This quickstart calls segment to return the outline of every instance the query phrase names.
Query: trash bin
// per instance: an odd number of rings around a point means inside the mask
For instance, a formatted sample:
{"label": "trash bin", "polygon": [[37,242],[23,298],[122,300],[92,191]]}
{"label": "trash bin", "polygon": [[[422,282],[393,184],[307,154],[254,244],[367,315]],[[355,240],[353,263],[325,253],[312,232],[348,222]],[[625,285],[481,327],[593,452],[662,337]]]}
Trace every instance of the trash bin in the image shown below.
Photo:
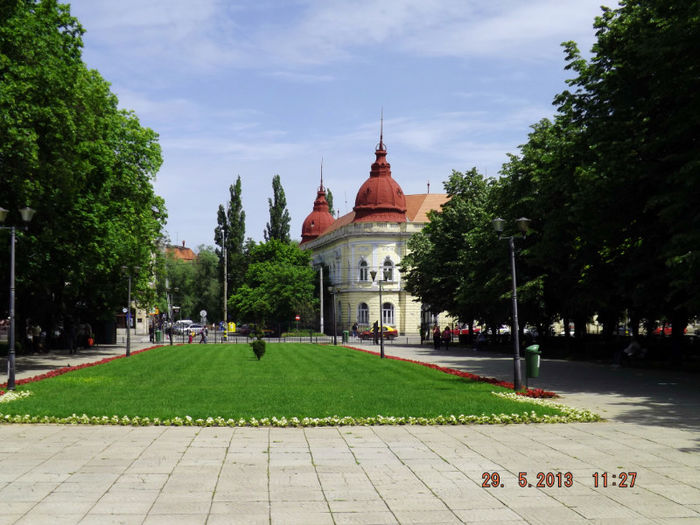
{"label": "trash bin", "polygon": [[540,360],[541,352],[539,349],[539,345],[532,345],[525,348],[526,364],[526,371],[527,377],[533,378],[537,378],[539,376]]}
{"label": "trash bin", "polygon": [[348,343],[349,341],[349,332],[348,330],[344,330],[342,333],[342,342],[344,343]]}
{"label": "trash bin", "polygon": [[162,331],[160,330],[156,330],[155,333],[155,342],[162,342]]}

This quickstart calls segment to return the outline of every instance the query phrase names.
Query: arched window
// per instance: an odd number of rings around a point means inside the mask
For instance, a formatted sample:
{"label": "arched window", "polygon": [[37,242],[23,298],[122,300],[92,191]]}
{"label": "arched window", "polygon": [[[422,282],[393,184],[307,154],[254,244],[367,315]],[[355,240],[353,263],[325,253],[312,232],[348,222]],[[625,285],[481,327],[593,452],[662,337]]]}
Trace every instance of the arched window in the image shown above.
{"label": "arched window", "polygon": [[384,325],[394,325],[394,304],[386,302],[388,303],[383,303],[382,308],[382,321]]}
{"label": "arched window", "polygon": [[391,259],[387,257],[384,262],[383,267],[383,277],[388,281],[394,281],[394,265]]}
{"label": "arched window", "polygon": [[366,261],[365,260],[361,260],[359,266],[359,281],[368,281],[369,279],[368,269],[368,265]]}
{"label": "arched window", "polygon": [[358,306],[357,317],[357,321],[359,325],[369,325],[369,309],[367,303],[360,303]]}

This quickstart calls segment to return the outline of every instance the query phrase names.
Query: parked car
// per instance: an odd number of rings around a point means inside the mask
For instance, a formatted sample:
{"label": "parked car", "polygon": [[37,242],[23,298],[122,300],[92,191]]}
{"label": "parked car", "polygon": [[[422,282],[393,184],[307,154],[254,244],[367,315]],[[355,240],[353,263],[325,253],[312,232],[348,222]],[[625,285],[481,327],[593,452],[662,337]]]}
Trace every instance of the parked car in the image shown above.
{"label": "parked car", "polygon": [[175,334],[179,334],[186,333],[186,329],[189,325],[193,324],[193,320],[179,320],[174,323],[173,328],[173,333]]}
{"label": "parked car", "polygon": [[[462,328],[455,327],[455,328],[451,330],[453,337],[456,338],[460,335],[469,335],[470,331],[468,326],[466,326]],[[481,329],[480,327],[474,327],[474,329],[473,334],[476,335],[480,333]]]}
{"label": "parked car", "polygon": [[195,335],[199,335],[203,330],[204,329],[204,325],[195,323],[188,325],[185,330],[186,332],[184,333],[190,333],[194,332]]}
{"label": "parked car", "polygon": [[498,334],[503,335],[510,335],[511,331],[511,327],[508,325],[501,325],[498,329]]}
{"label": "parked car", "polygon": [[529,335],[535,338],[539,337],[539,333],[536,327],[528,326],[523,327],[523,332],[525,335]]}
{"label": "parked car", "polygon": [[[255,324],[243,324],[237,327],[236,335],[243,335],[249,337],[254,337],[256,334],[256,328]],[[274,337],[278,335],[276,331],[272,329],[266,328],[261,329],[263,333],[263,337]]]}
{"label": "parked car", "polygon": [[[395,339],[398,335],[398,331],[394,328],[385,324],[383,327],[383,337],[386,341],[386,339],[391,340]],[[361,340],[371,340],[375,337],[373,331],[371,328],[358,333]]]}
{"label": "parked car", "polygon": [[[652,331],[653,335],[663,335],[668,336],[672,335],[672,324],[668,323],[664,323],[662,326],[658,326]],[[683,333],[686,334],[687,332],[687,327],[685,327]]]}

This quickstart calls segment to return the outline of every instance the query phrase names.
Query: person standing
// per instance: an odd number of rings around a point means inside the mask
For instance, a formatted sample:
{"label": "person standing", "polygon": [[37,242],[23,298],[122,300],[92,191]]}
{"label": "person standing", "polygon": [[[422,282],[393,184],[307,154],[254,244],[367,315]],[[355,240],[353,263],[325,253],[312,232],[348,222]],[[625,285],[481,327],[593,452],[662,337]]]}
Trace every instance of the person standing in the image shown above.
{"label": "person standing", "polygon": [[378,321],[375,321],[373,325],[373,340],[375,345],[379,344],[379,328]]}
{"label": "person standing", "polygon": [[449,344],[451,340],[451,332],[449,326],[446,326],[443,332],[442,333],[442,343],[444,343],[445,349],[448,350],[449,348]]}
{"label": "person standing", "polygon": [[434,349],[440,349],[441,334],[440,330],[439,325],[435,324],[433,330],[433,337]]}

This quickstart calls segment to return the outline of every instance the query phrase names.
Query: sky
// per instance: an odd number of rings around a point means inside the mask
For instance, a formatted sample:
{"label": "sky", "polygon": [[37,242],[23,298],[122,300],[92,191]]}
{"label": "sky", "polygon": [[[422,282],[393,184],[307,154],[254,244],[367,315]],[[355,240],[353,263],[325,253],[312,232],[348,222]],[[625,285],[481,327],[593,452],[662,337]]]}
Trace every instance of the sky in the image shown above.
{"label": "sky", "polygon": [[586,57],[594,40],[593,20],[600,12],[601,0],[197,0],[74,0],[70,11],[85,28],[83,61],[109,81],[122,109],[134,110],[143,125],[158,132],[164,161],[154,183],[155,192],[164,198],[169,215],[166,229],[172,243],[191,247],[212,246],[218,206],[229,201],[229,188],[240,174],[247,236],[261,242],[269,214],[273,175],[280,175],[291,217],[290,237],[300,239],[302,222],[312,210],[323,164],[323,184],[333,192],[335,209],[342,214],[352,211],[357,190],[369,176],[383,111],[383,134],[393,175],[406,194],[441,192],[452,170],[465,171],[475,167],[486,176],[497,177],[504,162],[526,141],[531,125],[554,114],[553,98],[573,75],[566,70],[561,42],[575,40]]}

